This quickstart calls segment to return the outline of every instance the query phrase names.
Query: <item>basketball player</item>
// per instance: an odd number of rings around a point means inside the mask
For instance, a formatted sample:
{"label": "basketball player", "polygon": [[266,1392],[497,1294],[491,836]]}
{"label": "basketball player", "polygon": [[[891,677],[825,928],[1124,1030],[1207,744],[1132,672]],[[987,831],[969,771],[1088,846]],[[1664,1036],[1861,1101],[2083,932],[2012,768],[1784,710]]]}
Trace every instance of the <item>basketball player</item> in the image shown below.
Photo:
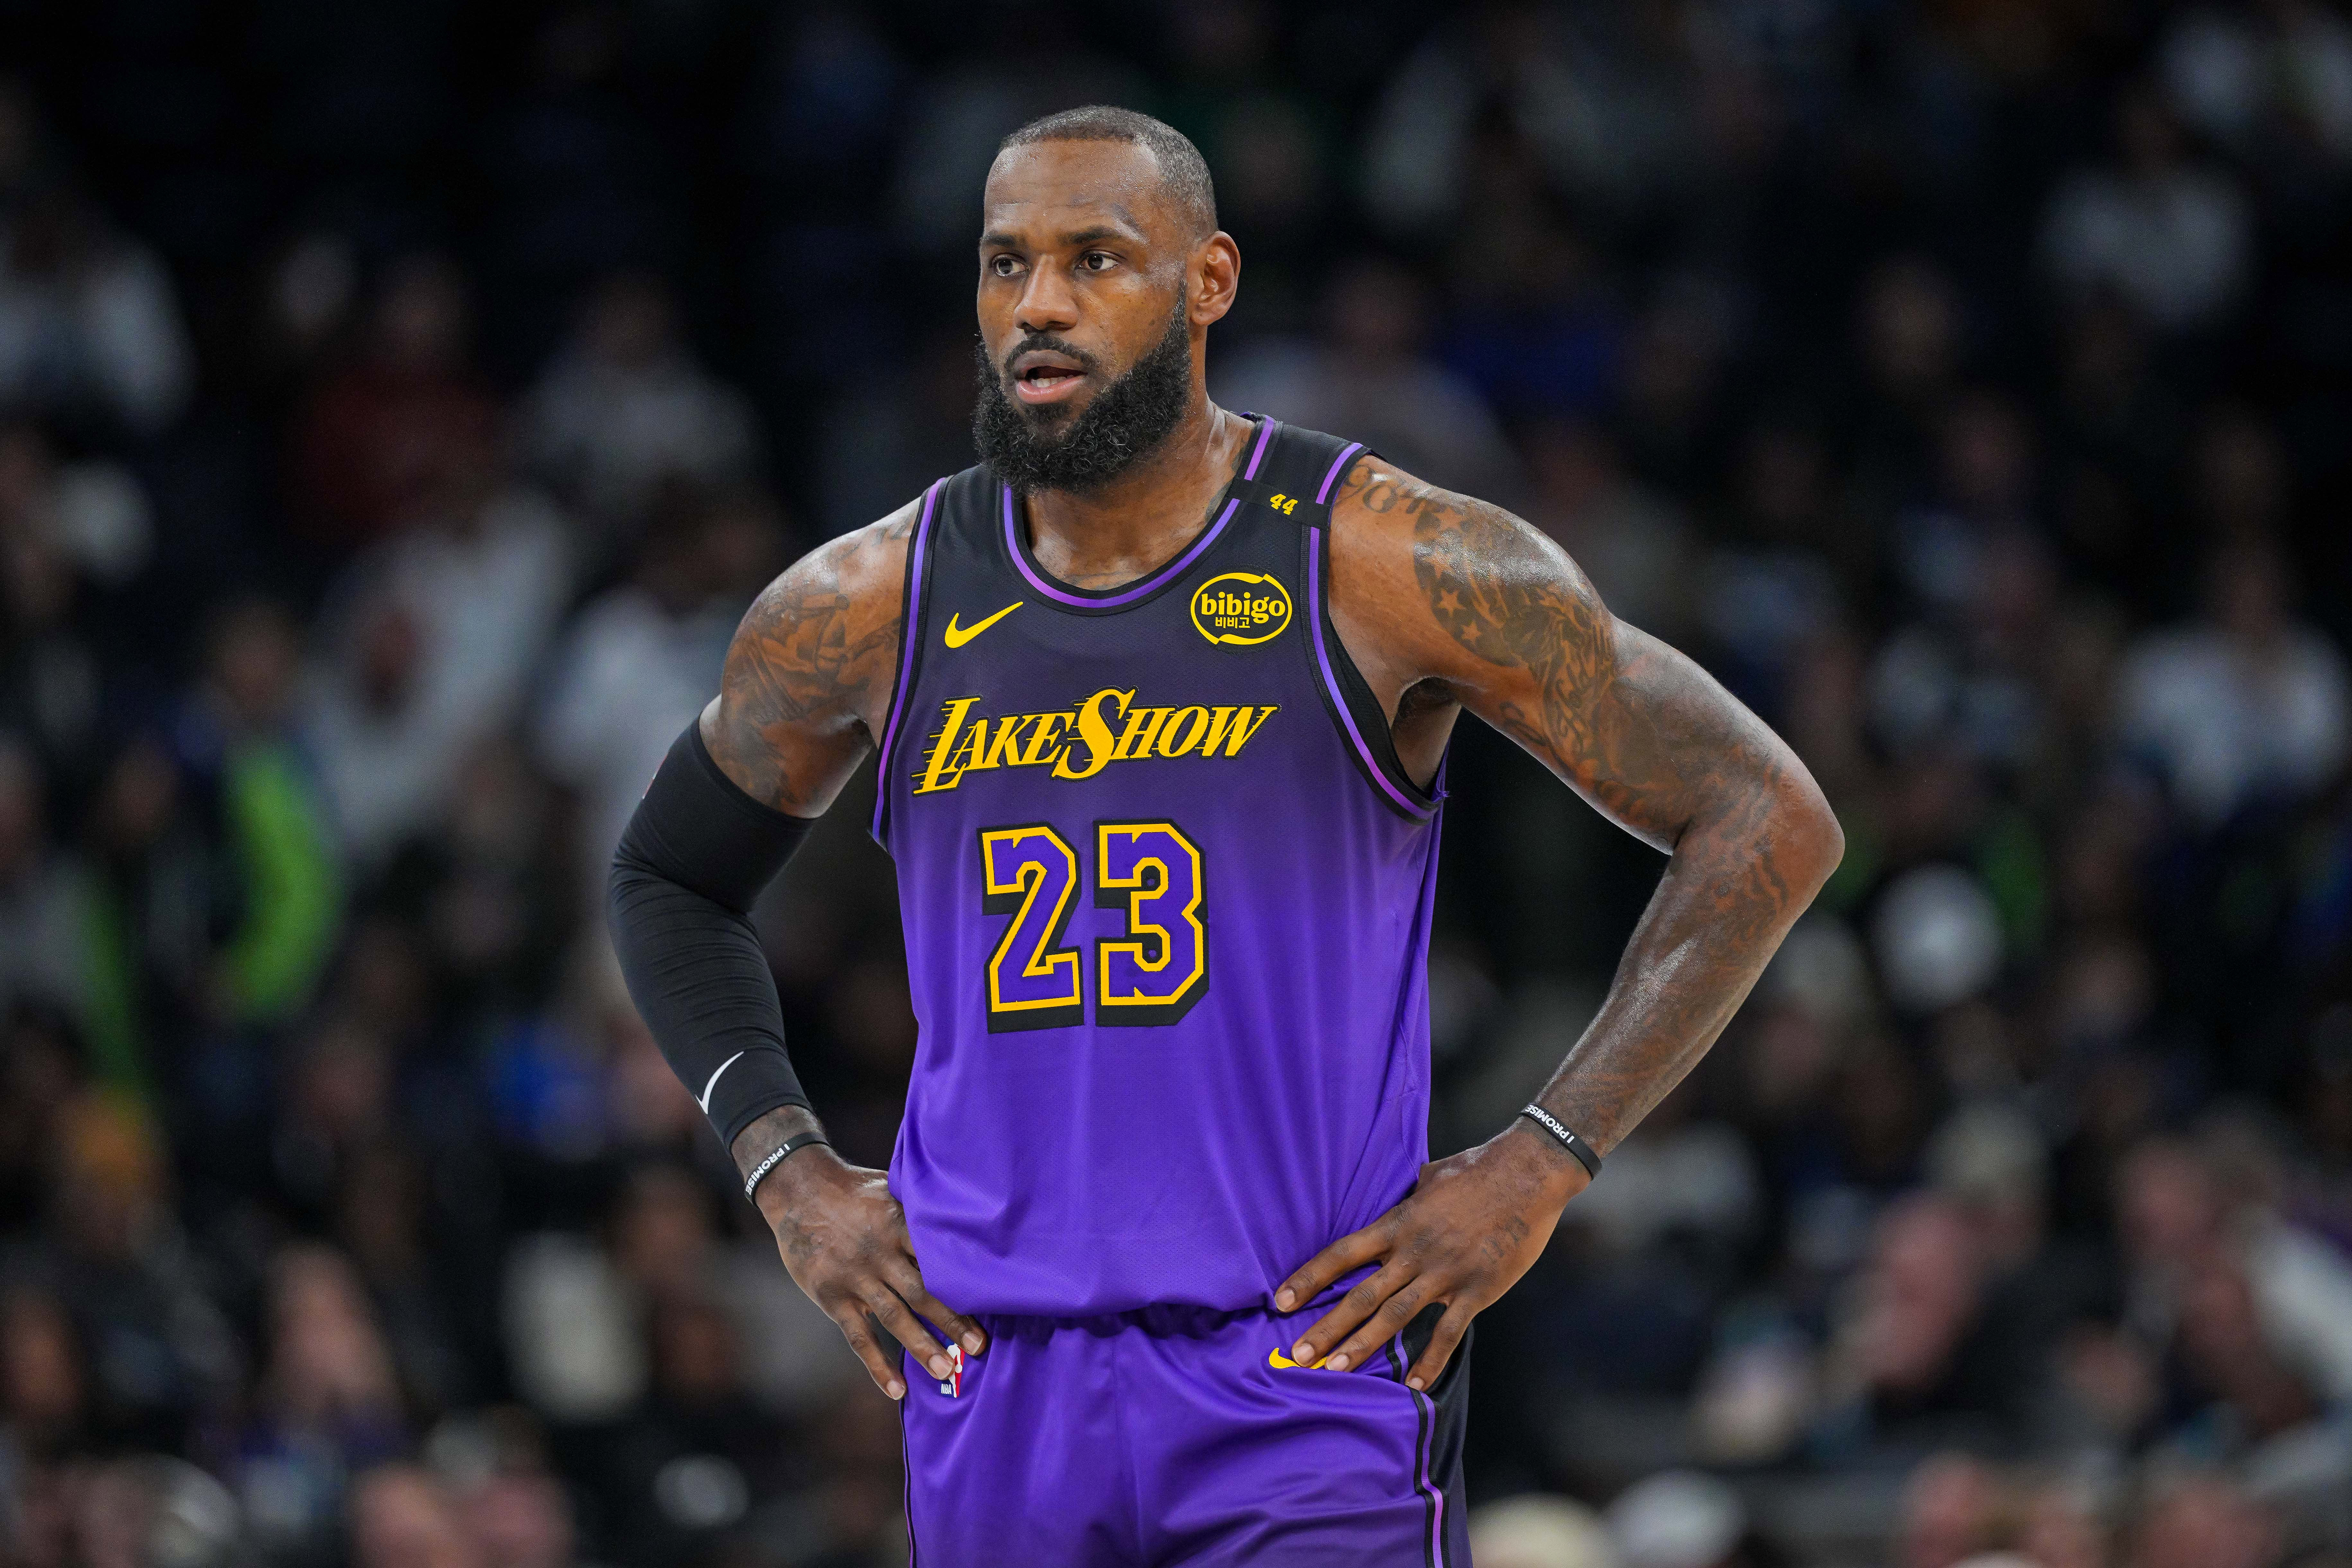
{"label": "basketball player", "polygon": [[[987,180],[978,258],[980,466],[940,480],[897,512],[802,559],[760,597],[735,637],[719,696],[669,752],[621,844],[610,900],[616,943],[639,1008],[733,1153],[796,1281],[834,1320],[904,1417],[911,1550],[918,1564],[1464,1563],[1459,1458],[1469,1324],[1528,1268],[1604,1156],[1706,1052],[1842,853],[1840,829],[1787,745],[1683,655],[1612,617],[1571,559],[1495,506],[1425,485],[1352,441],[1214,406],[1204,391],[1205,333],[1234,304],[1241,266],[1192,144],[1156,120],[1098,107],[1043,119],[1005,140]],[[1532,1105],[1478,1147],[1425,1164],[1430,1074],[1425,970],[1448,734],[1465,709],[1511,736],[1601,812],[1672,857],[1600,1013]],[[832,1152],[787,1060],[772,977],[745,911],[869,752],[879,753],[874,832],[896,860],[919,1048],[891,1169],[857,1169]]]}

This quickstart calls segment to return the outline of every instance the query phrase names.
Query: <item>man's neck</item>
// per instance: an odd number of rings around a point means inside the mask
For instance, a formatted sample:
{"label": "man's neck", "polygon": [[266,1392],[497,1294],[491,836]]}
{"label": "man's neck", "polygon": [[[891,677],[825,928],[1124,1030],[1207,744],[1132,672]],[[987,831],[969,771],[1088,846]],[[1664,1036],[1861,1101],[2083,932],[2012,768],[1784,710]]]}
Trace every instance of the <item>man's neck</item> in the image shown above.
{"label": "man's neck", "polygon": [[1241,416],[1217,409],[1203,395],[1159,447],[1105,487],[1081,494],[1057,490],[1035,490],[1025,499],[1029,538],[1039,564],[1055,576],[1081,588],[1109,589],[1142,577],[1178,554],[1211,522],[1210,510],[1231,479],[1253,426]]}

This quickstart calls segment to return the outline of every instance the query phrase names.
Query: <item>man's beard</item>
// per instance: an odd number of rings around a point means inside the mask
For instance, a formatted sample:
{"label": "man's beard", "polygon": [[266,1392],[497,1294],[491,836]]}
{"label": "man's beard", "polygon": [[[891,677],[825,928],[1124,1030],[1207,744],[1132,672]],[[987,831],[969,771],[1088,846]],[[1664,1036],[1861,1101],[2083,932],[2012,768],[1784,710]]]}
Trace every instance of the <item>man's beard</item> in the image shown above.
{"label": "man's beard", "polygon": [[1032,410],[1016,405],[1003,384],[1014,357],[1035,349],[1068,354],[1092,374],[1096,360],[1049,334],[1030,334],[1010,349],[1003,367],[991,362],[984,343],[976,347],[979,387],[972,426],[979,454],[1017,494],[1046,489],[1082,493],[1099,489],[1156,449],[1174,429],[1187,410],[1192,383],[1188,322],[1181,303],[1161,340],[1124,375],[1106,385],[1073,420],[1060,404]]}

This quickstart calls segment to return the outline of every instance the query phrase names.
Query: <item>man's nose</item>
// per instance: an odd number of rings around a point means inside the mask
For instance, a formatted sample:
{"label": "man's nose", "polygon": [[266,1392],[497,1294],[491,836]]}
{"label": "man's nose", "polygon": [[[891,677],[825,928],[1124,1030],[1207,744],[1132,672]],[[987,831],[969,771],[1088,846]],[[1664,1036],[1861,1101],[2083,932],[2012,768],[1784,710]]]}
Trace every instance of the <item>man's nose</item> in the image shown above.
{"label": "man's nose", "polygon": [[1076,324],[1076,294],[1062,268],[1048,265],[1032,269],[1016,307],[1016,324],[1024,333],[1049,333],[1066,330]]}

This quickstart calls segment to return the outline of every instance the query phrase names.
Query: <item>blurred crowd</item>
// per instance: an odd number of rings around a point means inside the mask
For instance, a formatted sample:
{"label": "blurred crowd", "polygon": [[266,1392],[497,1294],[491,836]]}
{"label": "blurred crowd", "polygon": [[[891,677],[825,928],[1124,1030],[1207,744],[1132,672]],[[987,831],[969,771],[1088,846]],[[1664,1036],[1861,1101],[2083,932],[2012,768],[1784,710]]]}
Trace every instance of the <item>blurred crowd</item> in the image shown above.
{"label": "blurred crowd", "polygon": [[[1530,1277],[1478,1325],[1470,1474],[1483,1567],[2313,1568],[2352,1562],[2352,22],[2332,0],[1482,0],[1436,15],[1400,0],[1186,0],[1076,21],[1063,7],[626,0],[509,6],[0,2],[17,74],[0,79],[0,1563],[355,1568],[869,1567],[905,1561],[896,1416],[798,1291],[618,984],[595,909],[609,846],[669,742],[709,696],[736,617],[783,563],[971,461],[970,240],[996,137],[1040,111],[1108,100],[1161,113],[1201,143],[1245,262],[1240,308],[1210,335],[1218,399],[1365,441],[1421,476],[1507,503],[1574,552],[1618,614],[1689,650],[1798,746],[1844,823],[1848,859],[1706,1064],[1614,1156]],[[1433,993],[1442,1152],[1500,1127],[1588,1018],[1662,863],[1474,721],[1456,737]],[[914,1044],[887,862],[857,828],[860,784],[770,899],[793,1050],[845,1154],[886,1162]]]}

